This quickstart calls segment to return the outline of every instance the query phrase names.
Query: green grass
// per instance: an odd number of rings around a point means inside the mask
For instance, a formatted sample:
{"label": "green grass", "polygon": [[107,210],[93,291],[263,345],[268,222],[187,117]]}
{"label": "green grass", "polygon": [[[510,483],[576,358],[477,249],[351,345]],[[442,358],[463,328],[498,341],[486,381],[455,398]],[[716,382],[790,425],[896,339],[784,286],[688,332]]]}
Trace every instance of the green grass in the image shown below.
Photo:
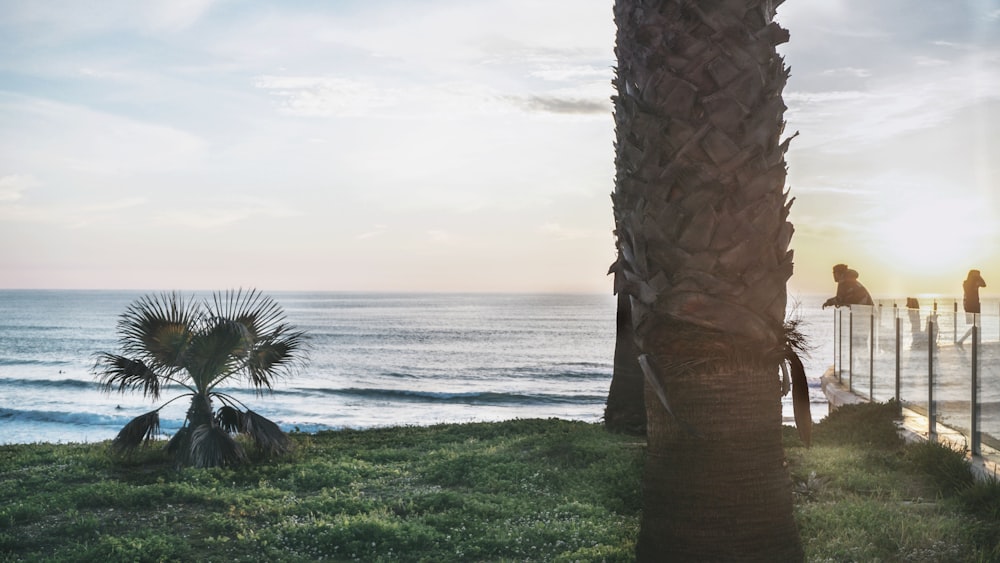
{"label": "green grass", "polygon": [[1000,562],[1000,484],[977,482],[964,454],[934,443],[903,444],[895,428],[898,406],[892,403],[843,406],[817,425],[812,448],[806,449],[798,442],[792,429],[786,429],[786,450],[795,487],[796,514],[808,561],[823,562],[887,561],[896,562]]}
{"label": "green grass", "polygon": [[[632,561],[641,508],[640,480],[644,445],[641,440],[606,433],[600,425],[554,420],[524,420],[499,423],[447,425],[292,435],[297,448],[290,457],[235,469],[177,470],[154,448],[129,459],[109,458],[107,444],[40,444],[0,446],[0,561],[312,561],[325,558],[334,561]],[[796,513],[809,561],[1000,561],[1000,486],[975,483],[960,454],[935,445],[905,445],[896,438],[892,405],[842,408],[816,427],[814,447],[804,449],[791,428],[786,429],[786,449],[796,492]]]}
{"label": "green grass", "polygon": [[292,435],[297,448],[291,457],[236,469],[175,470],[157,450],[144,451],[134,460],[109,459],[106,445],[21,445],[0,447],[0,560],[215,561],[313,561],[323,557],[340,561],[520,561],[631,560],[641,504],[637,479],[641,469],[643,446],[633,438],[609,435],[599,425],[553,420],[525,420],[493,424],[447,425]]}

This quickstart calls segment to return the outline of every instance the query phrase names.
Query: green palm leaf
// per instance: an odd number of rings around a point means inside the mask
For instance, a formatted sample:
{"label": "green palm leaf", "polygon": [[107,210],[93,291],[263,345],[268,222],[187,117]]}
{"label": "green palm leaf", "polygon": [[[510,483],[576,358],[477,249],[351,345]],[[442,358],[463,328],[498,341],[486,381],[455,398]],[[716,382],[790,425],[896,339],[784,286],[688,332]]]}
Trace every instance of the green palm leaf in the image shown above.
{"label": "green palm leaf", "polygon": [[245,362],[243,358],[250,339],[243,324],[222,317],[212,318],[209,324],[193,337],[190,346],[188,369],[199,390],[206,392],[239,370]]}
{"label": "green palm leaf", "polygon": [[160,367],[175,371],[186,368],[187,353],[192,337],[192,329],[198,325],[200,315],[196,303],[192,300],[185,301],[177,292],[143,297],[131,304],[119,320],[118,331],[123,352],[127,355],[140,358],[155,368]]}
{"label": "green palm leaf", "polygon": [[137,390],[154,400],[159,400],[161,385],[161,376],[152,370],[140,360],[136,360],[117,355],[106,353],[99,353],[94,368],[98,375],[100,383],[106,392],[110,392],[116,388],[119,393],[123,393]]}
{"label": "green palm leaf", "polygon": [[283,325],[267,337],[259,341],[253,348],[248,356],[246,364],[246,374],[251,385],[261,392],[272,387],[274,380],[292,372],[305,355],[304,333],[290,330],[287,326]]}
{"label": "green palm leaf", "polygon": [[140,446],[153,440],[160,430],[160,423],[157,409],[139,416],[135,418],[125,425],[112,442],[111,446],[113,450],[119,453],[132,451]]}

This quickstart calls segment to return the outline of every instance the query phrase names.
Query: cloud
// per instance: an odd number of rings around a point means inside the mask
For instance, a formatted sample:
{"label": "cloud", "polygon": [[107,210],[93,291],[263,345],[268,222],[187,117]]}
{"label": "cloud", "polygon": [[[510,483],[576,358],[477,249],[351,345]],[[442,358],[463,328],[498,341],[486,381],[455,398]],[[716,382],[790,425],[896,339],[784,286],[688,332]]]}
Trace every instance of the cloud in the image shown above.
{"label": "cloud", "polygon": [[278,202],[254,197],[239,197],[237,198],[213,199],[198,201],[187,201],[182,209],[170,209],[159,212],[154,218],[155,222],[162,226],[187,228],[199,230],[213,230],[252,220],[286,218],[300,216],[301,213]]}
{"label": "cloud", "polygon": [[916,65],[920,67],[931,67],[942,66],[950,64],[948,60],[940,58],[918,55],[913,58]]}
{"label": "cloud", "polygon": [[309,117],[354,117],[367,115],[374,109],[396,106],[400,97],[390,90],[380,89],[373,84],[364,81],[337,77],[317,76],[261,76],[255,82],[255,87],[266,91],[280,99],[280,111],[285,114]]}
{"label": "cloud", "polygon": [[450,244],[454,242],[454,238],[452,234],[444,230],[433,229],[425,231],[431,242],[439,244]]}
{"label": "cloud", "polygon": [[385,225],[381,224],[373,225],[373,230],[367,231],[356,236],[355,237],[356,240],[364,240],[369,239],[380,236],[386,233],[389,228]]}
{"label": "cloud", "polygon": [[544,223],[537,231],[557,240],[577,240],[581,239],[592,238],[596,236],[594,232],[590,230],[569,228],[557,223]]}
{"label": "cloud", "polygon": [[610,82],[612,75],[610,66],[606,67],[597,67],[589,65],[574,65],[565,64],[561,65],[542,65],[529,73],[530,76],[537,77],[547,81],[556,81],[560,82],[571,81],[588,81],[601,80]]}
{"label": "cloud", "polygon": [[31,202],[0,205],[0,218],[6,223],[20,223],[37,224],[70,229],[81,229],[93,225],[104,225],[120,222],[123,211],[139,207],[147,201],[143,197],[130,197],[117,200],[91,203],[69,202],[41,205]]}
{"label": "cloud", "polygon": [[148,0],[137,5],[145,10],[143,17],[145,22],[150,28],[175,31],[187,28],[198,22],[211,8],[216,0],[158,0],[152,1]]}
{"label": "cloud", "polygon": [[30,41],[61,42],[118,31],[138,30],[145,32],[176,32],[189,28],[202,20],[218,0],[147,0],[139,3],[128,0],[103,0],[99,2],[89,2],[74,0],[50,0],[45,2],[3,2],[4,23],[20,29],[31,30]]}
{"label": "cloud", "polygon": [[782,95],[789,107],[786,117],[791,129],[801,128],[802,136],[794,143],[798,148],[821,145],[843,152],[865,151],[868,147],[917,131],[948,123],[964,110],[986,101],[1000,99],[1000,74],[995,61],[974,58],[945,64],[924,64],[919,67],[920,71],[870,79],[862,88],[845,91],[812,91],[792,90]]}
{"label": "cloud", "polygon": [[843,68],[830,69],[823,71],[822,75],[835,76],[847,76],[859,78],[866,78],[872,75],[871,70],[865,68],[847,67],[841,67]]}
{"label": "cloud", "polygon": [[568,98],[540,95],[525,97],[519,97],[511,96],[504,98],[517,106],[527,111],[560,114],[583,115],[595,115],[608,116],[612,110],[612,106],[610,100],[601,100],[574,98]]}
{"label": "cloud", "polygon": [[0,203],[19,201],[23,196],[23,192],[39,185],[38,180],[31,175],[19,174],[0,177]]}
{"label": "cloud", "polygon": [[198,136],[168,125],[150,123],[80,106],[42,98],[32,98],[0,93],[0,114],[5,116],[10,126],[0,129],[0,145],[10,147],[7,157],[40,170],[60,168],[82,173],[106,175],[126,175],[144,171],[162,172],[186,167],[206,155],[208,144]]}

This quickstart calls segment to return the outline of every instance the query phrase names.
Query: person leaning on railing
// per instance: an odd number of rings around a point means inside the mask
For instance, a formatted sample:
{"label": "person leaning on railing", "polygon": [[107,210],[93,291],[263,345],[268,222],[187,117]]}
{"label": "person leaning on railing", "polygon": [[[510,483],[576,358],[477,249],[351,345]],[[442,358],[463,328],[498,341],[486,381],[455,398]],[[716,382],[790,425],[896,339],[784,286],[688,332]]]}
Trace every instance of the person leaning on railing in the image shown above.
{"label": "person leaning on railing", "polygon": [[859,275],[857,271],[849,268],[846,264],[838,264],[833,267],[833,277],[835,282],[837,282],[837,294],[824,302],[822,308],[833,306],[837,307],[855,305],[853,304],[873,306],[874,304],[873,299],[867,289],[858,281]]}

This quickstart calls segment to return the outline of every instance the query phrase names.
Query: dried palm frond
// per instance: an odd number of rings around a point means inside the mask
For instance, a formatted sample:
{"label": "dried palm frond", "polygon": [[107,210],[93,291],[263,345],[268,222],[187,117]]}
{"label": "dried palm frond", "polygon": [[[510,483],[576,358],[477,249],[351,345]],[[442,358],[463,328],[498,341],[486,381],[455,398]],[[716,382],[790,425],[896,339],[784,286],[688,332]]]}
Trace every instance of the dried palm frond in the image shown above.
{"label": "dried palm frond", "polygon": [[244,432],[252,438],[259,449],[267,455],[280,455],[289,452],[292,446],[291,440],[274,422],[248,409],[244,414]]}
{"label": "dried palm frond", "polygon": [[244,414],[240,410],[228,405],[224,405],[217,410],[215,416],[215,420],[216,424],[228,433],[235,433],[242,432],[244,427]]}
{"label": "dried palm frond", "polygon": [[189,456],[191,465],[200,468],[234,466],[245,462],[247,458],[244,448],[224,430],[217,426],[204,424],[192,429]]}
{"label": "dried palm frond", "polygon": [[124,426],[114,439],[111,446],[114,451],[120,453],[132,451],[142,445],[151,442],[160,431],[160,426],[158,409],[136,417]]}
{"label": "dried palm frond", "polygon": [[793,410],[797,429],[801,440],[808,448],[811,443],[811,431],[812,423],[810,399],[804,366],[796,351],[790,347],[787,352],[787,360],[791,368]]}
{"label": "dried palm frond", "polygon": [[812,421],[811,412],[811,402],[808,389],[808,383],[803,363],[800,356],[808,354],[812,348],[806,337],[801,331],[802,320],[793,315],[793,318],[787,319],[784,324],[784,333],[786,346],[784,359],[790,368],[790,375],[794,417],[799,436],[803,443],[808,447],[810,446]]}
{"label": "dried palm frond", "polygon": [[183,465],[182,461],[187,459],[184,453],[190,450],[191,427],[187,426],[183,426],[169,440],[165,448],[168,454],[176,458],[178,465]]}

